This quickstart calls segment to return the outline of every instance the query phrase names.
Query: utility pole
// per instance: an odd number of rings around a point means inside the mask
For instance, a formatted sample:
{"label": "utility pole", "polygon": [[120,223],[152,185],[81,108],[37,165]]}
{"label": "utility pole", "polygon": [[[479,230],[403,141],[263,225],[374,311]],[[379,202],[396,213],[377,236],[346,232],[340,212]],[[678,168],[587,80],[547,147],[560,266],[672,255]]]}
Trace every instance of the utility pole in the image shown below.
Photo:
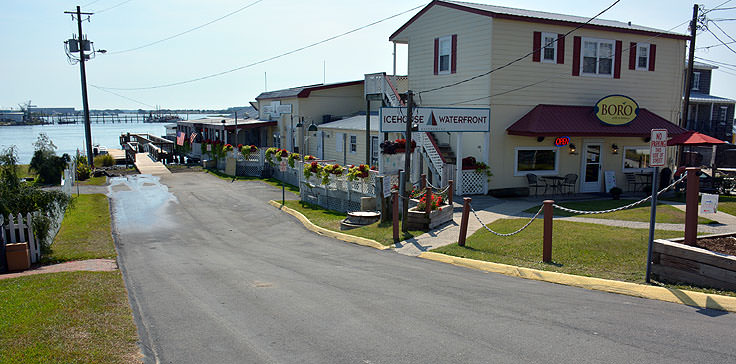
{"label": "utility pole", "polygon": [[[680,124],[679,126],[684,128],[687,127],[687,120],[689,116],[689,111],[690,97],[692,86],[692,79],[694,60],[696,33],[698,26],[698,17],[699,5],[694,3],[693,8],[693,16],[690,25],[691,37],[689,45],[688,67],[687,69],[683,110],[681,114]],[[683,147],[682,145],[678,147],[678,153],[680,164],[683,160]]]}
{"label": "utility pole", "polygon": [[88,164],[94,169],[94,163],[92,153],[91,128],[90,121],[90,114],[88,102],[85,62],[87,56],[84,54],[85,46],[88,41],[84,39],[82,28],[82,15],[93,15],[93,13],[85,13],[81,12],[80,6],[76,6],[76,12],[65,12],[65,14],[76,14],[79,35],[78,36],[78,46],[80,54],[80,58],[79,60],[80,66],[82,93],[86,144]]}
{"label": "utility pole", "polygon": [[[400,191],[399,196],[403,196],[402,214],[403,218],[402,225],[402,232],[408,232],[408,216],[409,194],[407,191],[410,187],[410,178],[411,172],[410,168],[411,164],[411,140],[412,142],[411,132],[413,121],[413,109],[414,105],[413,98],[413,91],[408,90],[407,95],[407,108],[406,131],[406,135],[404,177],[404,191]],[[428,200],[427,203],[431,203]]]}

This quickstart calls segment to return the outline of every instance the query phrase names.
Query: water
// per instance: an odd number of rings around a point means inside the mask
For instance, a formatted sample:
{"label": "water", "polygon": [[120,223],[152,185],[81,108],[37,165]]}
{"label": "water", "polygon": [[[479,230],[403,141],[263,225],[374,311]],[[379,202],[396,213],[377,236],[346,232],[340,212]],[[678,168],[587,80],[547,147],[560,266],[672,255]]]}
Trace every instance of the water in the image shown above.
{"label": "water", "polygon": [[[15,126],[0,126],[0,149],[4,150],[12,145],[16,146],[16,151],[20,164],[29,164],[35,150],[33,144],[41,133],[46,133],[56,146],[56,154],[60,156],[67,152],[71,157],[76,154],[77,148],[83,156],[85,152],[85,141],[84,124],[79,124]],[[119,136],[124,133],[146,133],[158,136],[165,136],[165,123],[97,123],[91,122],[92,144],[120,149]],[[190,114],[189,121],[208,116]],[[185,121],[187,115],[180,115]]]}

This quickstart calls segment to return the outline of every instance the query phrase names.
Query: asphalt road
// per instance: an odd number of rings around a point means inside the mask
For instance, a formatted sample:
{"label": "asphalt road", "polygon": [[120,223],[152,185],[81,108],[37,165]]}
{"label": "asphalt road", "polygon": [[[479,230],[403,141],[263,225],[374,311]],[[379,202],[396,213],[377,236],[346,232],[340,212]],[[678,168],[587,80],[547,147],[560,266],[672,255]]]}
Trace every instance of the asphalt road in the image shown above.
{"label": "asphalt road", "polygon": [[359,246],[312,234],[293,218],[266,204],[269,199],[280,199],[281,192],[261,182],[228,182],[200,173],[182,173],[164,177],[162,186],[153,180],[133,177],[112,186],[114,228],[119,256],[147,363],[600,363],[649,363],[736,362],[733,340],[736,315],[661,302],[491,274]]}

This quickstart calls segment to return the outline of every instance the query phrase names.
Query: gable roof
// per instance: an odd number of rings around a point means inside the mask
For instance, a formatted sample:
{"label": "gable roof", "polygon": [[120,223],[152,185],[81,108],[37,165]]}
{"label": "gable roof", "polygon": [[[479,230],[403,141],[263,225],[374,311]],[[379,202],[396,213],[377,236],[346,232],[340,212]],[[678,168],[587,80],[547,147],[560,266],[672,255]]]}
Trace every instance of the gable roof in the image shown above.
{"label": "gable roof", "polygon": [[296,87],[273,91],[264,92],[257,96],[255,100],[266,99],[274,99],[295,97],[304,98],[308,97],[312,91],[357,85],[364,83],[363,79],[358,81],[354,81],[325,84],[318,84]]}
{"label": "gable roof", "polygon": [[[590,19],[585,17],[538,11],[457,1],[443,0],[434,0],[425,7],[389,37],[389,41],[394,41],[402,31],[431,8],[435,6],[441,6],[495,18],[507,19],[537,23],[541,23],[576,27],[586,22]],[[601,19],[594,19],[582,28],[619,32],[649,35],[656,35],[661,37],[687,40],[691,38],[683,34],[636,25],[618,21]]]}

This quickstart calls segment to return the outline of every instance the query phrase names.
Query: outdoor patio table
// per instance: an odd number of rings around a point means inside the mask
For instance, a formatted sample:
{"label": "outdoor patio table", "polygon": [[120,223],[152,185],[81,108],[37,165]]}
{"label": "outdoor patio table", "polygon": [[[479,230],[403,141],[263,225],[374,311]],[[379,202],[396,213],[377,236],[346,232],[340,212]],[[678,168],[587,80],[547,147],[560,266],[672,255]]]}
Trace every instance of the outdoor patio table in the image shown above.
{"label": "outdoor patio table", "polygon": [[542,179],[549,181],[547,183],[550,188],[553,192],[553,194],[555,190],[559,193],[561,194],[561,189],[562,183],[565,179],[564,177],[558,176],[543,176]]}

